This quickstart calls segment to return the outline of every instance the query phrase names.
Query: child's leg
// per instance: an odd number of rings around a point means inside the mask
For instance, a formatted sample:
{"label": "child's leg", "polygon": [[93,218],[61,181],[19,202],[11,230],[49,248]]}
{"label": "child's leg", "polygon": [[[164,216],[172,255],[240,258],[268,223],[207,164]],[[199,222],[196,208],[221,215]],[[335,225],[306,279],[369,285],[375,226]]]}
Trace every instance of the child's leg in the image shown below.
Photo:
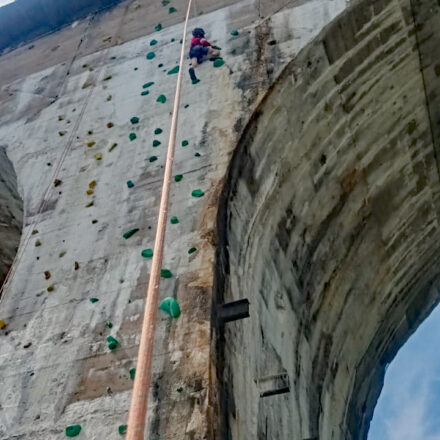
{"label": "child's leg", "polygon": [[197,57],[193,57],[195,58],[191,58],[191,64],[193,68],[196,68],[198,65],[199,64],[198,61]]}
{"label": "child's leg", "polygon": [[215,49],[211,48],[209,48],[209,56],[212,57],[216,57],[220,56],[220,50]]}
{"label": "child's leg", "polygon": [[198,66],[198,60],[195,56],[194,58],[191,58],[191,66],[189,70],[189,74],[192,82],[193,84],[197,84],[200,80],[197,78],[195,73],[194,68]]}

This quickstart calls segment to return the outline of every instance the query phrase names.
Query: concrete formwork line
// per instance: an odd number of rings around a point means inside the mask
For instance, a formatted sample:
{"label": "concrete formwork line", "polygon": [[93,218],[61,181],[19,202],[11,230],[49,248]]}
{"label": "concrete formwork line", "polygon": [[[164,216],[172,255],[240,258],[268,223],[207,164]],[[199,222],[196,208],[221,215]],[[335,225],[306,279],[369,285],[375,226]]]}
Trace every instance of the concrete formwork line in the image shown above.
{"label": "concrete formwork line", "polygon": [[145,428],[149,389],[151,384],[154,337],[157,315],[159,295],[159,288],[163,255],[170,185],[172,174],[179,107],[183,68],[185,56],[185,50],[186,36],[192,0],[188,0],[188,4],[184,26],[177,81],[167,154],[157,228],[152,265],[148,288],[136,369],[137,373],[135,377],[129,414],[128,423],[127,440],[143,440]]}

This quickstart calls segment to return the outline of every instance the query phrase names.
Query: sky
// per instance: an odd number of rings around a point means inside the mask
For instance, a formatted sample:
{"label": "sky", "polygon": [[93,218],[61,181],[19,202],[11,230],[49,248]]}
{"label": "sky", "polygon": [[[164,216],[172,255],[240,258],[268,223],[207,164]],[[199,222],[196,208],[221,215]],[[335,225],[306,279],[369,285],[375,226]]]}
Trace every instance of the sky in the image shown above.
{"label": "sky", "polygon": [[14,2],[14,0],[0,0],[0,7],[1,7],[7,4]]}
{"label": "sky", "polygon": [[440,307],[437,307],[401,349],[387,369],[384,386],[374,413],[369,433],[368,440],[440,440]]}

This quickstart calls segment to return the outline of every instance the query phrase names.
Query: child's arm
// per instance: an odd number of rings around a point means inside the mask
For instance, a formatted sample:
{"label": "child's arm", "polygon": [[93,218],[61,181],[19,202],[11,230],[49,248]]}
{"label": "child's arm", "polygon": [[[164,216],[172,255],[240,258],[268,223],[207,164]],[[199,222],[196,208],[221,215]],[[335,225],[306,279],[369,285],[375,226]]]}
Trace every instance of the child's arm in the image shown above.
{"label": "child's arm", "polygon": [[201,45],[204,46],[211,46],[211,42],[210,44],[206,39],[202,38],[200,41]]}

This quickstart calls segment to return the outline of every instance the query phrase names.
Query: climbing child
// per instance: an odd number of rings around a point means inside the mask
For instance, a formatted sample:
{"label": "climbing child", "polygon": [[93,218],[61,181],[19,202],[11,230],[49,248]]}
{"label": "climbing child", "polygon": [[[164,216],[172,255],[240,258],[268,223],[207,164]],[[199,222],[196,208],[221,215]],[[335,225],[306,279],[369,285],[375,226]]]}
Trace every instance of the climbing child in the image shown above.
{"label": "climbing child", "polygon": [[208,58],[212,60],[217,59],[220,55],[220,50],[216,46],[212,46],[205,38],[205,31],[201,28],[195,28],[192,33],[193,37],[191,41],[191,46],[189,54],[191,61],[191,67],[189,70],[190,77],[193,84],[197,84],[200,80],[196,77],[194,69],[196,67]]}

